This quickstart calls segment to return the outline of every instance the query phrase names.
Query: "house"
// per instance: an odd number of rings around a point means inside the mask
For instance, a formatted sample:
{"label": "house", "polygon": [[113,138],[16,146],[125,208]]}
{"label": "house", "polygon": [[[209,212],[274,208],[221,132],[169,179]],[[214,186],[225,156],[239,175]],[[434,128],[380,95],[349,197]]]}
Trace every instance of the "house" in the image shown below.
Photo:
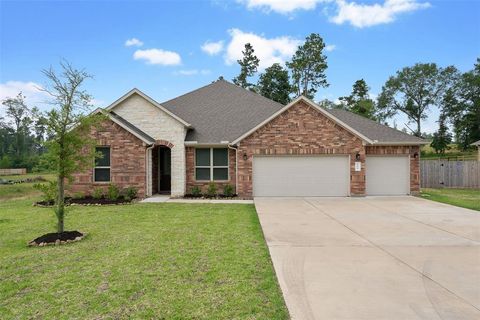
{"label": "house", "polygon": [[477,160],[480,161],[480,140],[477,141],[471,144],[473,146],[477,146],[478,151]]}
{"label": "house", "polygon": [[106,108],[107,119],[99,129],[92,128],[91,134],[97,141],[97,151],[105,154],[90,169],[74,174],[71,192],[89,192],[96,187],[105,188],[111,182],[121,187],[135,186],[142,198],[161,192],[181,197],[195,186],[204,188],[213,180],[221,191],[225,184],[232,184],[240,197],[249,198],[256,196],[336,196],[403,195],[419,192],[419,147],[426,141],[343,110],[326,110],[303,96],[285,106],[221,79],[208,85],[160,104],[137,89],[133,89]]}

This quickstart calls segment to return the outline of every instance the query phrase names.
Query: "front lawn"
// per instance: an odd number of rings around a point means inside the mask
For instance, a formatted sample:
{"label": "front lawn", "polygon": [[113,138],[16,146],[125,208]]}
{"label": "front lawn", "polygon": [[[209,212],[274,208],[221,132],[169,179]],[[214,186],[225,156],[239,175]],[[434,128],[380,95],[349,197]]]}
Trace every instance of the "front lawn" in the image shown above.
{"label": "front lawn", "polygon": [[[41,194],[41,192],[33,188],[35,182],[31,183],[22,183],[7,185],[0,185],[0,202],[7,200],[18,199],[28,199],[37,196]],[[40,176],[47,180],[51,181],[55,179],[55,175],[47,173],[48,174],[40,173],[31,173],[24,175],[0,176],[0,179],[13,180],[20,180],[28,178],[34,178]],[[46,183],[45,181],[41,183]]]}
{"label": "front lawn", "polygon": [[0,201],[0,312],[2,319],[229,319],[288,319],[288,314],[274,272],[254,207],[250,205],[202,204],[140,204],[120,206],[90,207],[73,206],[68,209],[66,229],[83,231],[89,235],[83,240],[69,245],[31,248],[26,247],[27,241],[55,229],[55,218],[52,209],[33,207],[30,200]]}
{"label": "front lawn", "polygon": [[420,195],[423,198],[457,206],[475,210],[480,211],[480,189],[458,189],[444,188],[440,189],[426,188],[422,188]]}

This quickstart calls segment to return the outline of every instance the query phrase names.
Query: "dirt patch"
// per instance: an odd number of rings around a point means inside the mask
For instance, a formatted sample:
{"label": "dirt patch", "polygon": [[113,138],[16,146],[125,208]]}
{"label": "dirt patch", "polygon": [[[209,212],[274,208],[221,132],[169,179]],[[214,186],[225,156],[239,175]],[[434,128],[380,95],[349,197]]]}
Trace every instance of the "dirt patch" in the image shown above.
{"label": "dirt patch", "polygon": [[49,233],[41,236],[33,240],[28,243],[29,246],[38,246],[59,245],[82,240],[85,236],[85,234],[78,231],[65,231],[61,233]]}

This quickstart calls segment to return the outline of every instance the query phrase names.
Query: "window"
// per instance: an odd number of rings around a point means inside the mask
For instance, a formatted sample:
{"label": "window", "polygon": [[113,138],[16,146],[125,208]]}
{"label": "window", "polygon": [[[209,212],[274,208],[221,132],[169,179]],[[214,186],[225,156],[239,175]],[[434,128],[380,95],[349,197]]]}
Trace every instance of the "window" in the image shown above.
{"label": "window", "polygon": [[222,181],[228,180],[228,149],[224,148],[196,148],[195,167],[195,174],[196,180],[211,181]]}
{"label": "window", "polygon": [[97,154],[101,154],[101,157],[95,159],[94,177],[94,181],[97,182],[109,182],[110,180],[110,147],[96,147],[96,152]]}

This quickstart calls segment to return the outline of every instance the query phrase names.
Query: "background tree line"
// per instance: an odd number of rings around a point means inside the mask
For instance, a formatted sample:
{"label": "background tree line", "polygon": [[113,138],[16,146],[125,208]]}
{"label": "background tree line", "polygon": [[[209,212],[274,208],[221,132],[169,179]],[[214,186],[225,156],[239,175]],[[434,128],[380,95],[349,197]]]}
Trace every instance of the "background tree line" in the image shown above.
{"label": "background tree line", "polygon": [[[397,114],[404,114],[408,119],[405,131],[417,136],[432,139],[432,147],[439,153],[444,153],[449,144],[455,141],[461,149],[466,150],[470,144],[480,139],[480,58],[472,70],[462,73],[453,66],[441,67],[434,63],[420,63],[398,70],[395,75],[390,76],[383,86],[378,98],[372,98],[369,87],[364,79],[359,79],[353,84],[351,94],[340,98],[336,102],[325,100],[318,102],[325,107],[343,109],[384,124]],[[237,61],[240,66],[240,74],[233,79],[234,83],[246,89],[251,90],[284,105],[301,95],[313,99],[319,89],[328,87],[325,71],[328,67],[326,54],[324,54],[325,44],[320,34],[311,33],[297,49],[290,61],[286,62],[286,68],[276,62],[259,74],[257,83],[250,82],[250,78],[257,76],[260,61],[250,43],[245,44],[242,58]],[[439,108],[438,129],[432,136],[422,132],[421,122],[429,117],[430,109],[435,106]]]}

